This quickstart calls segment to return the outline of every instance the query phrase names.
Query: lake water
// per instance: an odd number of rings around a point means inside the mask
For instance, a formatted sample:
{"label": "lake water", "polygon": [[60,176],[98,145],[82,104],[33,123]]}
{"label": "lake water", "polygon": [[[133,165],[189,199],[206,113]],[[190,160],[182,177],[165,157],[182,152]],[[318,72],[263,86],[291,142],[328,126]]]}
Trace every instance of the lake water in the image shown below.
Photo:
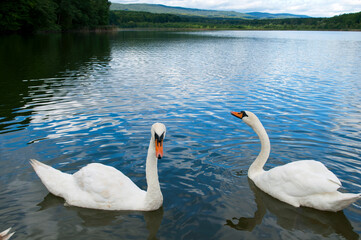
{"label": "lake water", "polygon": [[[259,190],[248,180],[247,170],[261,149],[256,134],[243,122],[230,115],[230,111],[250,110],[257,114],[269,134],[272,150],[266,169],[298,160],[314,159],[323,163],[341,179],[343,192],[361,192],[361,32],[240,31],[167,32],[145,31],[125,31],[105,34],[78,34],[23,36],[0,36],[0,231],[12,226],[16,233],[11,239],[247,239],[359,239],[361,232],[361,200],[338,213],[323,212],[306,208],[295,208],[270,197]],[[164,200],[163,207],[155,212],[120,212],[91,210],[64,206],[63,200],[48,193],[28,162],[32,157],[70,174],[89,163],[98,162],[116,167],[131,178],[139,186],[145,190],[145,162],[152,123],[160,121],[168,127],[164,148],[164,158],[159,161],[158,168]]]}

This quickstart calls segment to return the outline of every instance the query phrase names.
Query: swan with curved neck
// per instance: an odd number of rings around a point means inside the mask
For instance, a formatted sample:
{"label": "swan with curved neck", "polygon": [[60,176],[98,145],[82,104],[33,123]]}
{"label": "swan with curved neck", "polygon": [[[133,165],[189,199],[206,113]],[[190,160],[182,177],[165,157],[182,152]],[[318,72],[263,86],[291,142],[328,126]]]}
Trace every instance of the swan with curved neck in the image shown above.
{"label": "swan with curved neck", "polygon": [[341,187],[341,183],[339,179],[321,163],[313,160],[306,160],[293,162],[265,171],[263,168],[268,159],[270,152],[270,142],[267,134],[262,124],[256,115],[249,111],[233,112],[231,114],[241,119],[257,133],[261,143],[261,150],[255,161],[251,165],[248,172],[248,177],[263,191],[274,197],[295,207],[304,206],[326,211],[339,211],[345,208],[360,198],[361,194],[342,193],[336,190]]}
{"label": "swan with curved neck", "polygon": [[73,174],[64,173],[36,160],[31,160],[31,164],[37,174],[47,189],[54,195],[64,198],[68,205],[94,209],[113,210],[129,210],[152,211],[161,207],[163,202],[163,198],[160,187],[158,176],[157,163],[163,156],[163,142],[166,133],[166,129],[164,125],[160,123],[154,123],[151,129],[151,138],[148,150],[146,165],[146,171],[147,191],[142,190],[125,175],[113,167],[104,165],[99,163],[92,163],[82,168],[77,172]]}

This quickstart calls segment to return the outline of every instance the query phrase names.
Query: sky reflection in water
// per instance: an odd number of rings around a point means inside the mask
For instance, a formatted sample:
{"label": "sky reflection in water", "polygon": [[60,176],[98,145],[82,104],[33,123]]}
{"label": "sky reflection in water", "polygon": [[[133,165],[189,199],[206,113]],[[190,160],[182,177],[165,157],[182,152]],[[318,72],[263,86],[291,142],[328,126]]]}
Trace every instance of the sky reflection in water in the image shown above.
{"label": "sky reflection in water", "polygon": [[[314,159],[322,162],[342,180],[344,192],[360,192],[361,100],[361,70],[359,66],[361,49],[360,32],[276,32],[219,31],[213,32],[126,32],[92,35],[77,34],[36,36],[27,38],[16,36],[5,37],[0,40],[0,54],[8,60],[0,64],[1,80],[0,151],[0,184],[0,224],[4,229],[12,225],[16,233],[13,239],[90,239],[146,239],[225,239],[244,238],[249,239],[334,238],[358,239],[361,229],[361,210],[359,202],[339,213],[326,213],[304,208],[297,209],[282,203],[259,191],[247,178],[247,169],[260,150],[258,138],[249,127],[230,115],[230,111],[251,110],[259,116],[270,137],[272,149],[266,169],[296,160]],[[167,126],[164,157],[159,163],[159,175],[164,198],[164,208],[152,213],[130,212],[107,212],[63,206],[63,200],[48,194],[28,163],[29,158],[35,158],[70,174],[90,162],[100,162],[118,168],[142,188],[146,187],[144,172],[146,154],[150,136],[150,126],[158,120]]]}

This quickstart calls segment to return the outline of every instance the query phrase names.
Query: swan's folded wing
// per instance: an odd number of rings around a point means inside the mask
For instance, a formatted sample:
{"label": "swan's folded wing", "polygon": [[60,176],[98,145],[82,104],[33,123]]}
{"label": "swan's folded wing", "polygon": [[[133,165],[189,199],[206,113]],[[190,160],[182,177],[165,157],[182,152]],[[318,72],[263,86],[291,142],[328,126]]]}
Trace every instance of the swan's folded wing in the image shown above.
{"label": "swan's folded wing", "polygon": [[298,197],[307,196],[315,194],[335,192],[341,185],[339,179],[321,163],[316,161],[310,160],[305,161],[298,161],[287,164],[282,166],[276,167],[266,172],[262,178],[262,181],[267,182],[267,185],[275,191],[283,192],[290,196]]}
{"label": "swan's folded wing", "polygon": [[92,199],[98,202],[105,202],[112,201],[112,199],[118,199],[123,196],[126,197],[128,194],[136,192],[141,191],[129,178],[122,173],[116,169],[112,167],[100,164],[93,163],[88,165],[80,170],[74,174],[74,178],[78,186],[82,192],[89,194]]}

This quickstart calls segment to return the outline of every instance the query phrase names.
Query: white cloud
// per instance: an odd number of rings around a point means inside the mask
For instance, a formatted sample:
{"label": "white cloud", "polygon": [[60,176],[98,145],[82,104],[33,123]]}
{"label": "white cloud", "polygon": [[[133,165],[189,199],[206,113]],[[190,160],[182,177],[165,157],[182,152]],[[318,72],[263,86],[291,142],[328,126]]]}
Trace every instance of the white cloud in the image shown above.
{"label": "white cloud", "polygon": [[361,0],[267,0],[212,0],[148,0],[111,0],[112,2],[121,3],[142,3],[161,4],[169,6],[173,6],[202,9],[223,10],[232,10],[242,12],[251,12],[256,11],[274,13],[286,13],[308,15],[314,17],[330,17],[345,13],[352,13],[361,11]]}

